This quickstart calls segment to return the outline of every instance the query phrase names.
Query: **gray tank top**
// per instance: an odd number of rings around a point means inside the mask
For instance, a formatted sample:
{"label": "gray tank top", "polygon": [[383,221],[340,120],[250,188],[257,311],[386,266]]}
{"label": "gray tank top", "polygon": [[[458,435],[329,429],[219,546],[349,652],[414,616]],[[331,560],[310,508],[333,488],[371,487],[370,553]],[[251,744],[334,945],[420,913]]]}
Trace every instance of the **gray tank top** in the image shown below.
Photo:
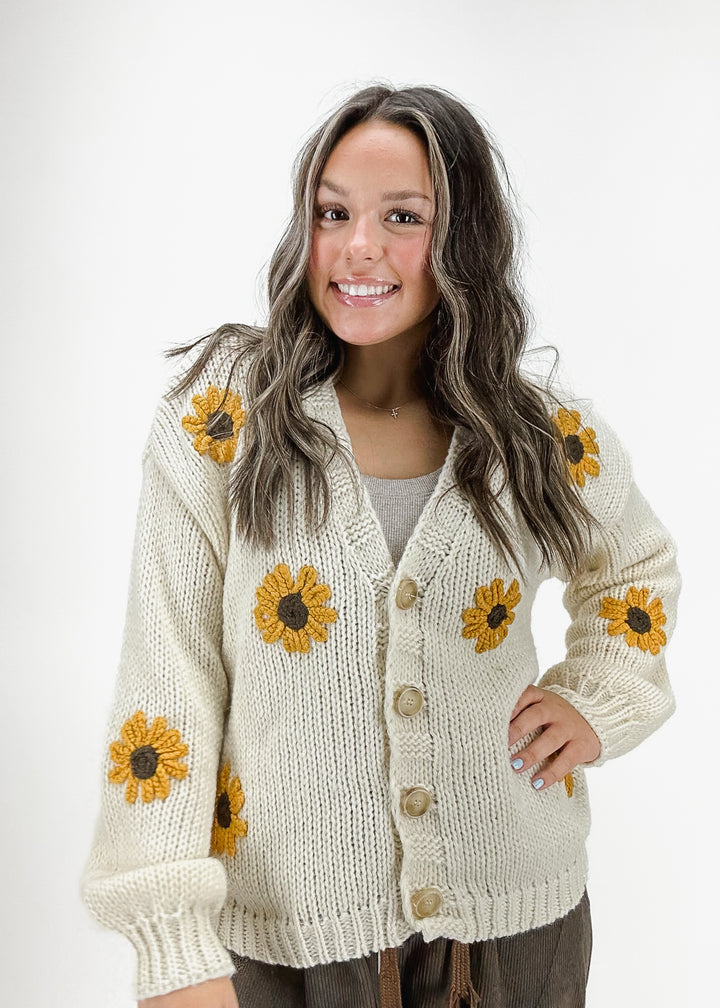
{"label": "gray tank top", "polygon": [[362,474],[371,502],[380,522],[393,562],[397,564],[404,550],[408,540],[426,504],[436,487],[442,467],[435,471],[415,478],[399,479],[388,479]]}

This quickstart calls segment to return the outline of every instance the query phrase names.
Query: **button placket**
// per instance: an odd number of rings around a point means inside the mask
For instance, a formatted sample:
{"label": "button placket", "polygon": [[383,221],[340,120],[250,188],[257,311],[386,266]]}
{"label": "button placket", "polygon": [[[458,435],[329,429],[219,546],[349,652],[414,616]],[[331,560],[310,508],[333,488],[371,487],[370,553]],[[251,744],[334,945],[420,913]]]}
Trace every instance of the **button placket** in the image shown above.
{"label": "button placket", "polygon": [[[395,593],[395,617],[391,616],[391,624],[397,620],[396,628],[404,627],[398,639],[404,641],[401,652],[392,651],[393,665],[399,661],[405,666],[406,675],[418,662],[416,674],[422,677],[421,634],[416,637],[418,652],[411,643],[410,627],[414,627],[421,617],[420,593],[417,581],[413,577],[405,576],[398,582]],[[407,827],[399,829],[403,840],[403,846],[408,845],[405,856],[409,858],[406,867],[414,875],[412,865],[414,861],[416,830],[420,829],[419,821],[428,813],[435,799],[428,788],[419,784],[413,784],[402,789],[399,796],[399,811]],[[407,684],[396,688],[393,705],[399,723],[409,724],[410,719],[415,718],[425,706],[426,699],[422,691],[416,686]],[[442,904],[441,891],[432,885],[408,893],[412,915],[418,920],[437,914]],[[409,750],[402,762],[401,775],[406,781],[416,775],[422,778],[431,772],[431,765],[420,765],[413,759],[408,760]],[[405,648],[409,645],[410,652],[405,655]],[[412,825],[413,819],[417,825]]]}

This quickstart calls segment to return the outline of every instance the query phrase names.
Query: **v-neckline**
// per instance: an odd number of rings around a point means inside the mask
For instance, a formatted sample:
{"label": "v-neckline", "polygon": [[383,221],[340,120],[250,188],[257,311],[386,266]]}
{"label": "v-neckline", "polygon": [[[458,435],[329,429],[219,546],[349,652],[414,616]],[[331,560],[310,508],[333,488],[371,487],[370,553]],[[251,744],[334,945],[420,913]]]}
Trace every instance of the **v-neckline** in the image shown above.
{"label": "v-neckline", "polygon": [[[415,554],[426,558],[426,580],[432,577],[436,565],[452,546],[456,531],[471,511],[469,503],[454,487],[454,463],[460,447],[460,431],[455,427],[436,485],[421,514],[396,565],[392,559],[380,522],[352,451],[352,445],[333,382],[329,379],[307,395],[305,405],[308,414],[330,425],[351,460],[351,472],[341,458],[334,458],[327,469],[333,485],[333,506],[337,506],[350,544],[373,583],[387,585],[408,566],[419,575],[420,561],[412,559]],[[433,535],[427,539],[433,543],[432,549],[416,550],[431,527]],[[360,496],[359,502],[353,484],[354,476]]]}

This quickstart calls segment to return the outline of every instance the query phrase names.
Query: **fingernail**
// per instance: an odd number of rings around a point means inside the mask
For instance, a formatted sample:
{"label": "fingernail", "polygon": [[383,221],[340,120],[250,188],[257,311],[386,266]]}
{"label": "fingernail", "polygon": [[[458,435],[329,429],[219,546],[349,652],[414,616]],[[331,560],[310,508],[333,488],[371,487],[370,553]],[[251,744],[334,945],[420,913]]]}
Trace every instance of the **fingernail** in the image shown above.
{"label": "fingernail", "polygon": [[544,781],[542,778],[538,778],[532,782],[532,785],[534,789],[538,790],[543,787],[544,783]]}
{"label": "fingernail", "polygon": [[515,770],[519,770],[523,765],[523,760],[518,757],[511,761],[511,767]]}

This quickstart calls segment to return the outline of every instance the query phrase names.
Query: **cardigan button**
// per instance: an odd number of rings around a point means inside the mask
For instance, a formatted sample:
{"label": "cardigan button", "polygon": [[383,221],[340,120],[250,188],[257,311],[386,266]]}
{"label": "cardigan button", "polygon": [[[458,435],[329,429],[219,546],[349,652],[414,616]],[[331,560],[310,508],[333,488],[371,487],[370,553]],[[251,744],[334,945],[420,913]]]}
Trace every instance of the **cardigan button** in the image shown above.
{"label": "cardigan button", "polygon": [[432,801],[430,793],[423,787],[419,786],[405,790],[402,794],[400,803],[402,811],[407,815],[411,817],[419,817],[425,814],[430,806]]}
{"label": "cardigan button", "polygon": [[421,919],[433,915],[438,912],[442,902],[442,895],[436,888],[428,887],[423,889],[416,891],[411,898],[411,906],[415,917]]}
{"label": "cardigan button", "polygon": [[396,699],[395,706],[398,713],[404,717],[411,717],[417,714],[421,710],[424,700],[422,693],[416,687],[407,687],[399,693]]}
{"label": "cardigan button", "polygon": [[411,609],[417,599],[418,587],[415,581],[409,578],[404,578],[399,582],[396,594],[396,603],[399,608],[403,610]]}

